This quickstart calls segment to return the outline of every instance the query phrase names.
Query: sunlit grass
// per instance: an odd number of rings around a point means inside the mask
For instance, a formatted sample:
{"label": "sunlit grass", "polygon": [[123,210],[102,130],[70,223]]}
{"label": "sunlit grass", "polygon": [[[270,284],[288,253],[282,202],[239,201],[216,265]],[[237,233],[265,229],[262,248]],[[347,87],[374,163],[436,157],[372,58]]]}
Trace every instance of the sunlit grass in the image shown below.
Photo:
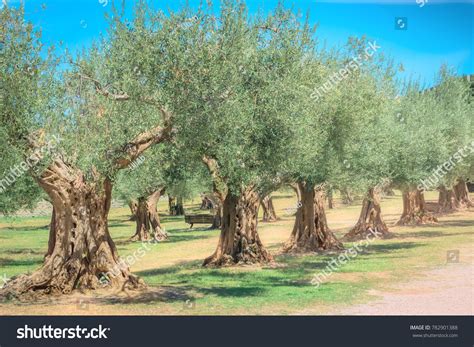
{"label": "sunlit grass", "polygon": [[[289,192],[281,192],[275,197],[274,202],[280,220],[274,223],[260,223],[259,228],[263,242],[275,255],[275,264],[261,267],[237,267],[218,269],[201,268],[202,260],[215,250],[219,234],[219,230],[208,230],[206,226],[196,227],[190,230],[183,217],[171,217],[166,215],[167,204],[164,200],[160,202],[159,209],[163,224],[170,235],[169,241],[151,245],[146,255],[131,266],[133,272],[140,276],[152,288],[164,288],[184,295],[173,298],[121,303],[99,303],[88,314],[292,314],[303,312],[330,313],[334,308],[371,299],[368,291],[388,284],[418,276],[431,267],[446,265],[446,250],[469,248],[472,243],[474,220],[473,210],[441,217],[439,225],[417,227],[391,228],[396,237],[385,240],[376,240],[360,252],[357,257],[339,268],[318,288],[311,284],[312,277],[326,267],[328,262],[337,255],[320,255],[312,254],[296,256],[283,255],[279,253],[282,244],[289,236],[294,218],[284,210],[294,206],[297,199]],[[0,274],[10,277],[33,270],[41,265],[48,239],[49,217],[1,217],[0,222]],[[128,241],[134,231],[134,223],[129,221],[129,208],[114,208],[110,215],[110,230],[122,257],[132,254],[143,245]],[[339,237],[347,231],[357,219],[360,205],[346,206],[337,201],[337,208],[328,211],[328,222]],[[397,196],[383,200],[383,211],[388,224],[393,223],[401,212],[401,197]],[[32,314],[45,312],[54,313],[48,307],[31,305],[20,309]],[[0,311],[15,315],[21,312],[12,304],[0,305]],[[72,305],[64,303],[64,314],[84,314]],[[192,308],[188,308],[183,297],[192,300]],[[435,193],[428,193],[428,199],[436,199]],[[197,206],[195,200],[193,205],[187,204],[188,209]],[[352,243],[345,243],[346,248],[352,247]]]}

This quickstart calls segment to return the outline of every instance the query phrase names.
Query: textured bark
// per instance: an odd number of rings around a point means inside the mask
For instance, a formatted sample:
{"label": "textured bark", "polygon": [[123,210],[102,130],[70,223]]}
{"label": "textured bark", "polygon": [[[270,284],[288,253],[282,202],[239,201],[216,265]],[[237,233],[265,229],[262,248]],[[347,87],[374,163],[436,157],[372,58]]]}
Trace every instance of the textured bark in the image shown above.
{"label": "textured bark", "polygon": [[426,206],[423,193],[422,191],[415,189],[409,189],[404,191],[402,196],[403,200],[403,212],[401,217],[397,223],[397,225],[403,226],[404,225],[416,225],[430,223],[436,223],[437,219],[431,214],[426,210]]}
{"label": "textured bark", "polygon": [[206,195],[202,194],[204,195],[201,195],[202,202],[201,203],[200,209],[203,210],[209,210],[214,208],[214,204],[210,198]]}
{"label": "textured bark", "polygon": [[165,188],[154,192],[147,197],[140,197],[138,200],[138,206],[136,214],[136,230],[135,234],[131,239],[134,241],[146,241],[153,240],[157,242],[166,240],[168,237],[167,233],[162,229],[158,212],[157,211],[157,204],[160,198],[165,193]]}
{"label": "textured bark", "polygon": [[465,208],[474,207],[474,203],[471,200],[469,195],[469,191],[465,180],[461,179],[458,179],[457,183],[454,187],[453,189],[460,208],[464,209]]}
{"label": "textured bark", "polygon": [[169,211],[170,215],[177,216],[184,215],[183,199],[180,197],[176,197],[168,196]]}
{"label": "textured bark", "polygon": [[363,200],[361,212],[358,221],[354,227],[344,236],[344,240],[350,241],[365,238],[370,234],[374,234],[370,231],[376,231],[380,238],[386,238],[392,236],[381,216],[381,209],[379,193],[373,188],[368,191],[367,195]]}
{"label": "textured bark", "polygon": [[333,190],[331,189],[329,190],[328,190],[326,195],[327,197],[328,203],[328,207],[329,209],[333,209],[334,207],[334,201]]}
{"label": "textured bark", "polygon": [[214,194],[210,194],[207,198],[211,202],[212,208],[212,210],[214,214],[214,220],[212,226],[209,228],[213,229],[217,229],[221,228],[221,224],[223,212],[223,203],[220,199],[218,195]]}
{"label": "textured bark", "polygon": [[0,296],[7,297],[21,297],[41,294],[58,293],[66,294],[71,292],[75,289],[95,289],[104,287],[104,283],[100,283],[99,279],[105,274],[114,273],[105,286],[112,289],[135,288],[144,286],[143,282],[131,273],[129,269],[119,262],[119,257],[114,243],[109,234],[107,220],[111,202],[111,194],[112,186],[109,180],[101,180],[97,177],[91,182],[86,181],[81,171],[77,170],[60,160],[55,160],[38,179],[39,184],[46,192],[53,202],[53,213],[51,225],[48,250],[41,268],[31,274],[20,276],[7,283],[5,287],[0,291]]}
{"label": "textured bark", "polygon": [[321,189],[316,190],[311,186],[303,182],[299,182],[297,186],[300,202],[299,207],[296,213],[295,223],[290,238],[285,244],[283,248],[283,252],[307,252],[335,250],[343,250],[343,245],[337,239],[328,226],[324,206],[324,195]]}
{"label": "textured bark", "polygon": [[439,192],[438,205],[438,212],[441,213],[450,213],[456,211],[460,209],[460,205],[458,200],[457,199],[454,189],[448,189],[443,185],[438,188]]}
{"label": "textured bark", "polygon": [[[34,298],[39,295],[52,293],[66,294],[78,289],[83,290],[100,289],[136,289],[145,287],[144,282],[132,274],[126,264],[119,258],[117,250],[108,230],[108,218],[111,202],[112,182],[107,178],[102,177],[95,169],[91,167],[91,179],[86,180],[85,176],[81,171],[67,163],[62,158],[56,158],[40,175],[35,178],[51,200],[53,205],[53,212],[47,253],[42,266],[31,274],[21,275],[8,282],[0,291],[0,298]],[[112,167],[114,172],[125,168],[146,150],[157,143],[170,140],[173,132],[170,112],[160,107],[164,122],[164,126],[159,126],[140,134],[124,146],[116,150],[111,157]],[[39,148],[32,140],[31,148]]]}
{"label": "textured bark", "polygon": [[175,208],[175,215],[180,216],[184,215],[184,209],[183,198],[178,196],[177,198],[177,202]]}
{"label": "textured bark", "polygon": [[342,201],[344,204],[349,205],[353,203],[354,202],[354,198],[351,192],[347,189],[342,189],[341,191],[341,195]]}
{"label": "textured bark", "polygon": [[168,195],[168,204],[169,214],[171,215],[175,215],[175,209],[174,211],[175,202],[176,198],[170,195]]}
{"label": "textured bark", "polygon": [[384,186],[383,189],[382,195],[385,196],[395,196],[395,193],[393,189],[388,185],[389,186]]}
{"label": "textured bark", "polygon": [[136,221],[136,216],[138,208],[138,201],[131,199],[128,203],[129,209],[130,207],[131,216],[129,220],[132,221]]}
{"label": "textured bark", "polygon": [[221,266],[239,264],[245,264],[266,263],[272,261],[272,257],[264,247],[260,239],[257,231],[259,202],[260,202],[258,194],[252,189],[248,188],[238,196],[228,193],[223,202],[223,209],[221,231],[220,237],[217,248],[213,255],[205,259],[203,266]]}
{"label": "textured bark", "polygon": [[265,196],[261,201],[261,205],[263,209],[263,216],[262,221],[265,222],[273,222],[278,220],[274,207],[272,197],[268,196]]}

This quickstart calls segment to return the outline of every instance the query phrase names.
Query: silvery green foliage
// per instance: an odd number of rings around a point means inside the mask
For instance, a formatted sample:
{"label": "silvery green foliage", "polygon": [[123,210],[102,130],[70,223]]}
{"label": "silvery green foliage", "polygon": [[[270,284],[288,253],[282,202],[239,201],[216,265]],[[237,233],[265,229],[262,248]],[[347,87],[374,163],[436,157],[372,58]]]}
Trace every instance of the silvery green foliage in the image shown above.
{"label": "silvery green foliage", "polygon": [[[440,166],[446,165],[450,170],[444,170],[446,173],[439,183],[448,186],[452,186],[459,177],[465,180],[474,176],[474,124],[473,119],[474,109],[472,89],[472,81],[454,75],[447,67],[443,67],[440,71],[437,84],[426,93],[433,94],[436,104],[436,108],[431,118],[442,129],[443,139],[438,144],[443,146],[442,156],[440,159],[437,167],[432,166],[428,169],[435,170]],[[448,165],[449,162],[454,163],[454,166]]]}
{"label": "silvery green foliage", "polygon": [[[391,163],[394,174],[394,182],[401,187],[416,186],[423,180],[432,175],[434,171],[450,159],[459,148],[469,145],[472,141],[472,104],[469,100],[470,96],[469,84],[461,78],[452,76],[446,69],[441,69],[439,83],[429,90],[422,88],[416,84],[409,85],[404,95],[398,99],[397,112],[402,115],[403,121],[396,122],[392,130],[394,155]],[[467,177],[469,172],[472,168],[473,158],[472,153],[451,171],[447,173],[439,183],[451,185],[457,177]]]}
{"label": "silvery green foliage", "polygon": [[[394,79],[392,64],[378,52],[317,100],[311,95],[315,87],[322,85],[336,72],[350,63],[354,56],[363,53],[370,40],[350,38],[348,47],[337,50],[317,50],[315,31],[301,16],[279,6],[269,15],[250,16],[244,2],[224,1],[218,9],[209,4],[168,13],[154,10],[146,1],[139,1],[130,21],[122,9],[114,8],[107,37],[73,57],[65,54],[60,58],[66,63],[58,73],[50,54],[43,54],[38,32],[23,19],[23,9],[1,8],[1,104],[0,143],[2,150],[0,175],[4,175],[28,154],[28,137],[32,134],[41,139],[55,134],[61,138],[60,150],[44,158],[33,174],[39,174],[57,154],[71,165],[82,170],[89,180],[96,178],[95,172],[116,180],[121,195],[141,195],[164,184],[177,196],[210,189],[210,178],[202,162],[203,155],[216,159],[221,175],[233,193],[238,193],[243,187],[254,185],[263,192],[284,181],[302,180],[314,185],[324,183],[336,188],[348,187],[362,192],[389,177],[399,186],[416,185],[461,147],[472,143],[472,99],[467,82],[442,69],[437,87],[427,91],[414,82],[400,91],[399,82]],[[159,145],[145,152],[142,164],[117,176],[114,165],[136,136],[163,123],[162,109],[170,111],[175,131],[172,143]],[[38,188],[31,177],[25,174],[0,197],[0,210],[12,211],[34,201],[38,194]],[[473,176],[473,160],[471,156],[445,176],[444,183],[449,185],[458,177]]]}
{"label": "silvery green foliage", "polygon": [[166,144],[161,146],[154,146],[128,167],[120,172],[116,179],[115,192],[115,196],[125,201],[142,197],[146,197],[159,190],[166,188],[166,194],[188,198],[196,197],[200,192],[212,190],[209,174],[204,169],[201,163],[195,163],[187,161],[181,154],[181,153],[174,145]]}
{"label": "silvery green foliage", "polygon": [[34,28],[32,24],[24,20],[24,6],[10,7],[4,5],[0,11],[0,145],[0,179],[6,187],[6,178],[11,182],[0,194],[0,212],[9,213],[23,207],[33,207],[39,196],[39,190],[30,173],[37,174],[50,159],[50,153],[44,156],[43,160],[30,166],[27,171],[21,168],[22,174],[18,174],[20,166],[25,163],[25,159],[32,153],[31,143],[43,144],[48,140],[50,133],[45,132],[50,114],[54,106],[53,94],[55,86],[53,78],[54,72],[54,62],[49,53],[45,50],[40,41],[41,32]]}
{"label": "silvery green foliage", "polygon": [[200,59],[204,66],[187,67],[190,62],[184,62],[180,70],[195,72],[189,77],[200,82],[187,84],[179,93],[182,97],[178,136],[186,151],[198,161],[204,155],[215,159],[218,163],[220,173],[233,193],[237,193],[245,186],[254,185],[261,190],[280,176],[285,162],[291,153],[291,146],[295,133],[295,121],[299,116],[301,68],[304,56],[311,51],[311,29],[298,16],[279,7],[267,17],[250,17],[244,3],[224,1],[217,19],[210,13],[202,17],[204,34],[201,41],[204,48],[200,51],[203,55]]}
{"label": "silvery green foliage", "polygon": [[[289,175],[295,180],[305,181],[311,186],[323,184],[335,188],[349,188],[363,192],[377,184],[385,177],[389,175],[388,159],[389,153],[389,139],[386,135],[388,124],[393,112],[394,84],[391,62],[386,62],[382,56],[365,59],[354,65],[353,57],[359,55],[369,44],[369,40],[363,39],[350,39],[348,47],[339,50],[314,52],[305,62],[303,67],[302,90],[299,117],[295,122],[297,134],[291,144],[294,154],[288,160]],[[350,68],[350,73],[335,83],[330,82],[332,76],[342,68]],[[311,91],[331,83],[331,88],[316,98]]]}

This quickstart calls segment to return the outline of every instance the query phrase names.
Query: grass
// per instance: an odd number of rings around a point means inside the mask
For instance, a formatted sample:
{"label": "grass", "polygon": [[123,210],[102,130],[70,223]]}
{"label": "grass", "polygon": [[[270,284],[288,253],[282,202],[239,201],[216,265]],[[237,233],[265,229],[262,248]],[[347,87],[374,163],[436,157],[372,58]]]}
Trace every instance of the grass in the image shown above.
{"label": "grass", "polygon": [[[281,245],[290,235],[293,219],[286,210],[297,204],[295,198],[290,192],[281,192],[273,199],[280,220],[274,223],[260,223],[259,230],[263,242],[275,256],[275,263],[266,266],[236,267],[220,269],[205,269],[200,266],[204,258],[212,253],[217,245],[219,230],[208,230],[204,227],[189,229],[182,217],[165,216],[167,204],[162,200],[159,205],[163,224],[170,235],[169,241],[151,245],[147,254],[132,265],[132,271],[141,277],[150,286],[150,292],[131,297],[117,296],[89,296],[87,306],[76,304],[76,296],[55,299],[54,307],[47,303],[32,303],[25,305],[10,303],[0,304],[0,313],[5,314],[187,314],[251,314],[331,314],[343,307],[371,300],[370,289],[384,290],[394,283],[418,277],[431,268],[446,265],[446,251],[453,249],[469,250],[472,245],[472,234],[474,223],[474,210],[442,216],[439,225],[412,227],[392,227],[395,238],[384,240],[376,240],[367,247],[355,258],[338,269],[318,289],[310,283],[313,276],[323,269],[335,255],[328,254],[322,255],[313,254],[294,256],[280,254]],[[48,217],[0,217],[0,276],[10,277],[33,270],[41,265],[48,239]],[[129,208],[113,208],[110,217],[110,229],[121,256],[125,258],[139,248],[141,244],[127,241],[134,231],[134,224],[128,220]],[[328,222],[338,236],[342,236],[355,222],[359,214],[360,204],[345,206],[336,200],[337,208],[328,211]],[[397,195],[383,200],[382,207],[387,224],[393,224],[401,212],[401,196]],[[428,193],[427,200],[436,200],[436,193]],[[190,202],[187,206],[188,210],[195,209],[197,205]],[[352,243],[345,243],[346,248],[352,247]]]}

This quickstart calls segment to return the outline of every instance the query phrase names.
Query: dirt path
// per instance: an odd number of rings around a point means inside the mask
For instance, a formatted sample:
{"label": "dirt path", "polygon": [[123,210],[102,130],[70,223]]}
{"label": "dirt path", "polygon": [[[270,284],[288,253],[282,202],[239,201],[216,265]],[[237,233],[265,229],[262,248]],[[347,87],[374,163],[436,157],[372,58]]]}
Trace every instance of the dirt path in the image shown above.
{"label": "dirt path", "polygon": [[[424,273],[421,278],[409,282],[388,286],[382,290],[373,290],[368,293],[379,298],[367,303],[349,307],[333,313],[339,315],[473,315],[474,270],[472,249],[467,248],[459,251],[459,262],[449,263],[436,269]],[[452,254],[453,260],[456,261],[456,254]]]}

